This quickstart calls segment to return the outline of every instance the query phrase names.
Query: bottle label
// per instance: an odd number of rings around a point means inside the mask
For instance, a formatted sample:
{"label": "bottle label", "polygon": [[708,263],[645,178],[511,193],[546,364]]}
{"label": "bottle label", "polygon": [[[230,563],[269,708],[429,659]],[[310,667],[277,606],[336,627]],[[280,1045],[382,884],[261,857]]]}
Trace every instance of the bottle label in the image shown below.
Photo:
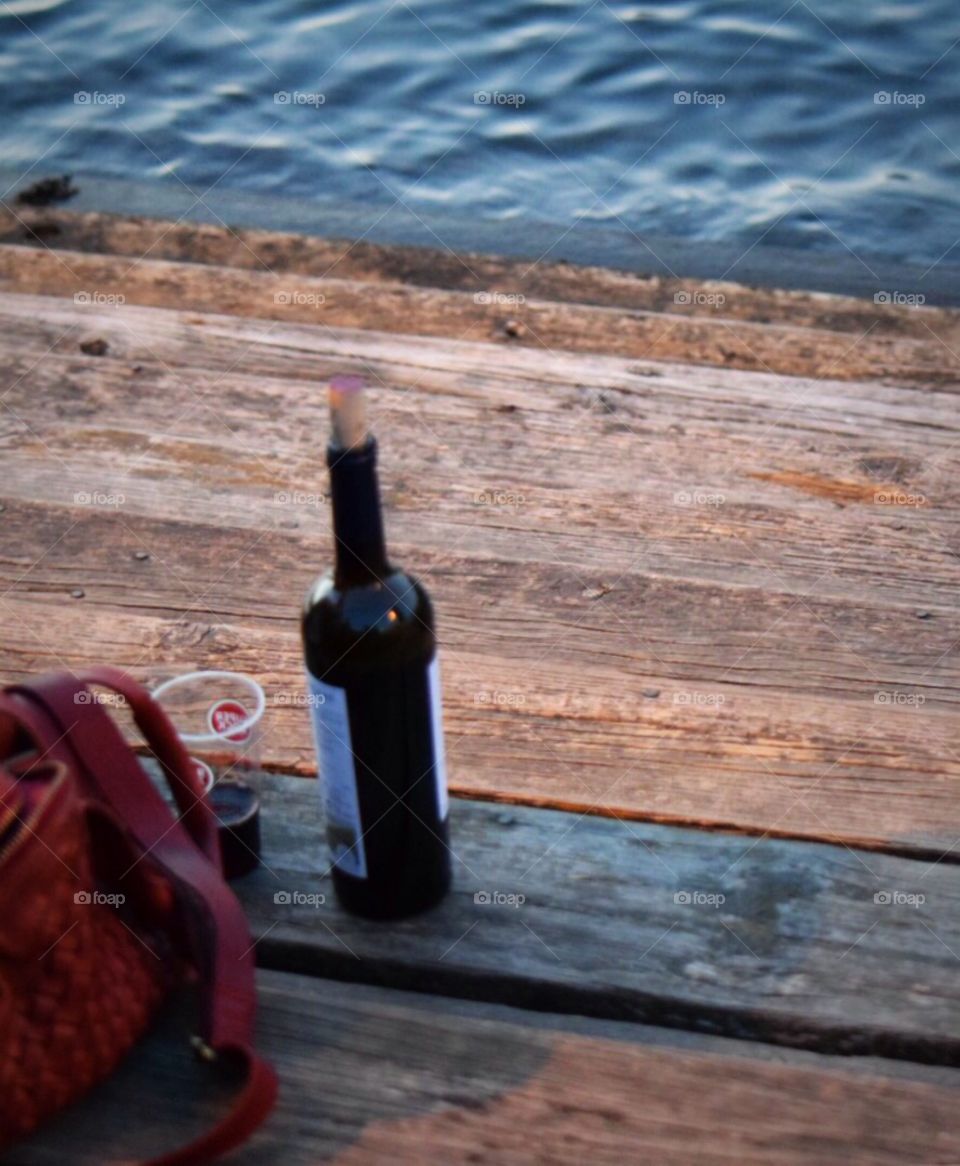
{"label": "bottle label", "polygon": [[442,712],[441,689],[439,673],[439,657],[436,653],[429,666],[427,675],[434,760],[434,773],[436,788],[438,819],[442,822],[446,819],[449,808],[442,722]]}
{"label": "bottle label", "polygon": [[346,693],[344,689],[321,682],[308,671],[307,679],[314,739],[319,766],[321,792],[324,802],[333,865],[342,872],[360,879],[367,879],[367,867],[356,779],[356,770],[352,746]]}
{"label": "bottle label", "polygon": [[[344,873],[363,879],[368,877],[366,854],[357,786],[356,765],[352,745],[346,690],[319,680],[308,671],[307,679],[315,748],[318,759],[321,794],[324,804],[333,865]],[[445,821],[449,811],[442,719],[442,707],[438,657],[436,654],[427,669],[427,685],[434,765],[433,772],[438,820]]]}

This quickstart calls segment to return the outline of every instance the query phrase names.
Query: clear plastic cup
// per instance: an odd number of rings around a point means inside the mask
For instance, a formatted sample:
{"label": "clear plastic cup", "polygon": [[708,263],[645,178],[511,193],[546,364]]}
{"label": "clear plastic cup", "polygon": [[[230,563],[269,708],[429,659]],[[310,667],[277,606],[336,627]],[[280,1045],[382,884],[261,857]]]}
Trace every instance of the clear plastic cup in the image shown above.
{"label": "clear plastic cup", "polygon": [[152,694],[168,715],[196,767],[201,782],[208,792],[218,780],[241,780],[246,772],[259,769],[261,757],[262,720],[266,704],[264,691],[258,682],[249,676],[237,672],[209,670],[186,673],[164,681],[152,690]]}

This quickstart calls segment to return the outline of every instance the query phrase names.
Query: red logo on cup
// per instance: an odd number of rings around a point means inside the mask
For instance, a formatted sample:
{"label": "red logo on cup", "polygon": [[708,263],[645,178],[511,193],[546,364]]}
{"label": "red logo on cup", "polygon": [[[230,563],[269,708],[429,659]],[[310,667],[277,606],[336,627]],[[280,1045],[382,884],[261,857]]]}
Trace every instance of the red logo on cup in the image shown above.
{"label": "red logo on cup", "polygon": [[193,767],[195,776],[204,792],[209,793],[215,782],[215,777],[209,766],[203,761],[199,759],[191,757],[190,761]]}
{"label": "red logo on cup", "polygon": [[232,727],[249,720],[249,714],[242,704],[234,700],[224,699],[212,706],[208,715],[209,723],[212,731],[230,742],[239,743],[248,741],[251,731],[249,727],[242,729],[238,732],[231,732]]}

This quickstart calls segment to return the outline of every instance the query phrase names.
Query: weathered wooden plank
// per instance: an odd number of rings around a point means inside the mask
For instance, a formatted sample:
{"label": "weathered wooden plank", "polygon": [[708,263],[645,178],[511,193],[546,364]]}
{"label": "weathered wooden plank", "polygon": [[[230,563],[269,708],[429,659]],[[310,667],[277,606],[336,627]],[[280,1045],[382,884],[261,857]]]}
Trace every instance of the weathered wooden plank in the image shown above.
{"label": "weathered wooden plank", "polygon": [[[131,308],[92,313],[55,298],[0,297],[0,339],[12,357],[6,375],[1,581],[20,623],[8,637],[4,674],[104,657],[129,665],[241,662],[283,695],[300,691],[295,608],[308,580],[330,555],[325,506],[277,502],[323,489],[317,382],[342,366],[373,372],[390,536],[396,555],[425,575],[439,606],[446,661],[448,731],[457,748],[452,780],[458,789],[665,818],[887,845],[947,848],[956,837],[958,768],[948,718],[957,694],[955,423],[946,395],[870,385],[815,382],[515,351],[494,371],[487,347]],[[274,765],[310,771],[309,733],[301,708],[278,707],[266,757]],[[52,611],[77,587],[84,590],[82,637],[74,610]],[[80,339],[103,334],[110,348],[103,358],[78,352]],[[123,494],[120,507],[74,505],[74,496]],[[890,506],[874,501],[886,489],[926,504]],[[718,504],[677,504],[675,495],[699,491]],[[500,491],[524,501],[490,505]]]}
{"label": "weathered wooden plank", "polygon": [[329,239],[282,232],[57,209],[0,208],[0,242],[69,251],[294,274],[465,291],[521,295],[535,299],[667,313],[688,317],[716,317],[849,333],[856,336],[866,331],[928,339],[927,325],[950,344],[960,343],[960,314],[936,308],[921,312],[894,302],[866,302],[852,297],[764,287],[752,287],[726,281],[709,282],[640,275],[603,268],[548,261],[535,262],[471,253],[456,255],[447,250]]}
{"label": "weathered wooden plank", "polygon": [[[824,838],[874,848],[896,848],[938,858],[956,839],[957,765],[951,754],[954,713],[931,705],[877,705],[871,697],[854,700],[749,690],[737,684],[658,679],[653,660],[632,669],[528,656],[486,654],[445,635],[442,646],[448,764],[452,788],[475,796],[572,807],[624,817],[697,824],[772,835]],[[5,597],[0,603],[5,625],[2,679],[12,682],[54,668],[75,668],[106,659],[147,680],[198,667],[232,667],[258,676],[269,696],[262,755],[271,764],[307,776],[316,772],[308,719],[302,700],[302,665],[294,605],[258,626],[212,619],[205,591],[186,592],[176,619],[130,614],[130,604],[111,604],[112,588],[84,577],[84,598],[72,599],[73,587],[42,602]],[[256,547],[221,566],[225,580],[240,575]]]}
{"label": "weathered wooden plank", "polygon": [[[633,565],[613,584],[593,592],[586,577],[564,563],[515,560],[444,552],[439,529],[426,541],[405,535],[413,523],[393,520],[401,533],[390,540],[399,561],[416,563],[418,572],[435,587],[449,649],[502,661],[505,684],[543,656],[544,681],[571,696],[569,670],[587,674],[723,684],[761,693],[857,700],[858,716],[882,687],[896,682],[918,693],[912,713],[953,709],[957,701],[952,660],[935,661],[960,634],[960,617],[949,604],[946,579],[939,593],[931,586],[920,596],[905,594],[913,579],[904,574],[899,592],[852,595],[839,585],[798,602],[788,589],[764,588],[762,576],[738,586],[702,577],[660,577],[651,563]],[[176,619],[203,594],[203,613],[211,623],[242,623],[294,634],[296,627],[277,627],[295,618],[302,595],[333,552],[328,515],[310,511],[292,527],[243,529],[132,513],[125,505],[60,505],[21,501],[8,495],[2,518],[3,552],[0,556],[0,585],[6,595],[62,602],[76,586],[85,588],[86,605]],[[640,692],[610,691],[603,707],[628,714]],[[546,711],[553,698],[545,691],[543,705],[528,683],[523,704]],[[940,601],[922,620],[914,607],[917,598]],[[562,643],[544,653],[546,624]],[[847,651],[839,651],[832,627],[842,624]],[[788,656],[796,642],[805,644],[805,654],[793,662]],[[642,623],[634,642],[624,640],[625,629]],[[757,628],[774,626],[759,645]],[[504,593],[509,593],[509,618],[504,620]],[[575,716],[579,702],[571,698],[568,715]],[[228,571],[231,564],[243,561],[243,572]],[[584,692],[585,706],[601,694]],[[719,577],[726,563],[711,565]],[[741,668],[730,657],[746,657]]]}
{"label": "weathered wooden plank", "polygon": [[[309,504],[323,489],[321,402],[316,384],[341,364],[374,369],[373,404],[382,441],[386,502],[394,520],[430,546],[430,524],[439,523],[441,545],[449,545],[452,523],[465,554],[577,564],[577,541],[590,537],[594,571],[667,566],[670,574],[811,594],[850,581],[922,604],[928,586],[952,599],[957,545],[955,424],[947,396],[864,386],[831,386],[794,421],[796,402],[772,379],[712,373],[709,384],[691,384],[686,370],[669,369],[653,383],[612,361],[606,370],[567,365],[567,377],[581,377],[576,389],[518,364],[481,379],[482,349],[443,370],[419,342],[386,363],[363,333],[339,338],[339,351],[306,354],[292,346],[314,340],[318,330],[300,329],[287,342],[246,336],[223,352],[209,328],[176,322],[184,338],[161,334],[151,313],[136,312],[106,332],[119,358],[54,355],[45,351],[81,314],[55,311],[49,329],[32,328],[15,314],[5,321],[20,343],[1,379],[8,411],[4,457],[17,471],[7,488],[60,503],[71,501],[73,489],[124,485],[125,508],[259,529],[315,522],[325,508]],[[183,348],[201,354],[207,337],[207,368],[184,364]],[[150,339],[131,347],[130,326],[149,328]],[[267,365],[289,360],[292,384]],[[257,375],[230,368],[240,361],[263,367]],[[401,364],[419,346],[420,370]],[[364,345],[364,356],[345,356],[351,342]]]}
{"label": "weathered wooden plank", "polygon": [[[731,450],[757,460],[748,487],[775,496],[765,485],[843,504],[872,501],[877,488],[912,484],[924,468],[916,459],[949,451],[957,435],[952,393],[912,392],[900,386],[811,380],[657,364],[636,364],[618,359],[511,351],[492,363],[489,347],[296,325],[284,325],[129,307],[111,313],[92,312],[57,299],[1,295],[0,338],[5,356],[5,379],[12,405],[29,399],[29,387],[51,393],[58,416],[79,421],[95,412],[85,398],[95,384],[105,405],[113,397],[138,402],[137,414],[113,420],[129,425],[155,423],[158,417],[183,430],[180,416],[160,413],[167,398],[194,407],[189,419],[197,437],[212,431],[227,439],[234,426],[256,454],[256,440],[288,443],[304,456],[311,447],[296,425],[317,421],[318,383],[336,367],[367,371],[377,407],[389,423],[425,431],[425,420],[442,435],[441,450],[465,423],[471,443],[483,424],[495,470],[506,457],[524,467],[541,462],[541,477],[565,482],[587,472],[600,486],[613,484],[597,471],[598,454],[607,450],[615,456],[642,440],[646,459],[638,484],[654,471],[670,477],[673,461],[687,475],[698,447],[705,461],[699,473],[742,477],[742,466],[730,464]],[[480,467],[478,453],[465,441],[456,465]],[[87,356],[80,347],[94,339],[109,345],[106,357]],[[778,449],[793,455],[793,462],[770,464]],[[554,457],[544,466],[542,446],[550,443]],[[935,491],[927,491],[926,507],[936,507]],[[896,453],[881,448],[895,442]]]}
{"label": "weathered wooden plank", "polygon": [[[430,387],[414,384],[409,369],[389,368],[387,385],[374,391],[384,431],[387,500],[400,539],[407,528],[420,544],[449,544],[452,524],[464,553],[490,558],[520,556],[577,567],[578,540],[591,538],[591,569],[619,573],[635,564],[679,575],[749,583],[806,597],[839,584],[884,591],[885,602],[953,597],[957,543],[954,478],[956,433],[943,397],[906,412],[902,401],[877,415],[873,385],[823,403],[817,419],[788,428],[793,402],[775,403],[776,385],[704,385],[699,398],[676,369],[652,398],[648,378],[634,377],[642,389],[608,386],[600,409],[589,394],[601,392],[595,379],[584,401],[519,369],[528,382],[507,395],[491,380],[489,397],[463,388],[454,371],[444,383],[432,368]],[[174,341],[152,338],[124,356],[147,356],[151,347],[169,369],[87,357],[36,360],[28,349],[9,368],[7,457],[19,461],[11,489],[66,502],[64,468],[75,466],[84,487],[109,485],[97,456],[106,453],[124,483],[127,506],[261,528],[299,521],[322,507],[277,506],[277,495],[315,497],[324,480],[318,457],[316,389],[308,382],[294,385],[232,372],[221,381],[192,369],[188,377],[173,370]],[[629,458],[628,483],[608,466],[608,458]],[[240,346],[220,357],[233,364],[245,354]],[[843,417],[851,431],[828,435]],[[113,344],[129,334],[114,324]],[[657,410],[653,426],[639,408]],[[887,505],[900,497],[917,505]],[[860,508],[872,520],[865,533]]]}
{"label": "weathered wooden plank", "polygon": [[[587,1026],[548,1016],[540,1026],[513,1010],[264,972],[260,976],[260,1045],[280,1070],[281,1090],[277,1111],[249,1145],[229,1158],[239,1166],[315,1166],[319,1161],[354,1166],[385,1162],[499,1164],[649,1161],[661,1166],[726,1166],[733,1161],[765,1166],[811,1166],[840,1161],[856,1166],[931,1166],[955,1162],[960,1154],[956,1072],[863,1059],[843,1059],[800,1053],[766,1056],[756,1046],[705,1037],[672,1039],[657,1031],[613,1024]],[[183,1141],[223,1111],[230,1090],[213,1082],[211,1068],[188,1057],[183,1009],[166,1013],[164,1025],[148,1038],[112,1080],[5,1158],[14,1166],[108,1166],[155,1154]]]}
{"label": "weathered wooden plank", "polygon": [[953,328],[941,335],[938,318],[932,316],[922,336],[885,335],[870,327],[856,336],[817,328],[725,318],[721,310],[710,317],[574,304],[530,298],[521,304],[479,303],[474,293],[422,287],[225,268],[144,258],[131,262],[123,258],[0,244],[0,287],[11,293],[123,297],[131,304],[224,313],[261,319],[367,329],[491,343],[494,352],[507,347],[614,355],[627,358],[668,360],[841,380],[892,377],[918,385],[957,385],[960,363],[952,344]]}
{"label": "weathered wooden plank", "polygon": [[[35,453],[63,427],[84,456],[125,444],[138,465],[148,453],[193,473],[199,483],[265,486],[317,485],[318,382],[339,367],[366,370],[372,381],[377,421],[386,439],[406,493],[416,498],[448,490],[477,517],[477,496],[495,488],[523,502],[499,509],[520,523],[543,491],[566,489],[564,518],[587,522],[596,504],[611,523],[632,519],[631,534],[665,511],[674,525],[691,514],[723,517],[725,503],[777,508],[820,501],[816,514],[832,513],[828,505],[865,507],[892,527],[910,520],[953,523],[956,423],[948,394],[910,392],[896,386],[854,385],[663,366],[634,366],[619,360],[515,352],[491,369],[488,347],[137,309],[91,312],[56,299],[0,296],[0,340],[8,351],[9,435],[25,436],[29,425]],[[79,349],[91,336],[110,345],[108,357],[90,357]],[[610,466],[610,459],[629,460],[628,476]],[[44,411],[36,400],[39,390],[54,408]]]}
{"label": "weathered wooden plank", "polygon": [[277,776],[262,777],[264,867],[236,884],[258,943],[258,959],[266,966],[554,1011],[638,1021],[832,1052],[884,1055],[956,1065],[960,1059],[960,988],[956,972],[960,938],[960,890],[951,866],[819,844],[748,838],[523,807],[454,800],[451,821],[454,890],[438,909],[386,928],[347,915],[334,900],[328,870],[320,800],[313,784]]}

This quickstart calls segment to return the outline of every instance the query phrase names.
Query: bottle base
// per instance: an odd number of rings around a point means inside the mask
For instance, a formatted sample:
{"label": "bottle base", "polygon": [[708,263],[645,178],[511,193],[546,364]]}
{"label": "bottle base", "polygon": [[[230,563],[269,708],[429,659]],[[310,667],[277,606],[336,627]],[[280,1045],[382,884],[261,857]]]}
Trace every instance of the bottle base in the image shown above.
{"label": "bottle base", "polygon": [[333,869],[332,876],[336,897],[341,906],[351,914],[377,921],[397,920],[414,916],[426,912],[439,904],[449,892],[451,883],[449,875],[427,887],[420,886],[405,893],[398,894],[395,886],[390,888],[370,886],[367,880],[357,879]]}

